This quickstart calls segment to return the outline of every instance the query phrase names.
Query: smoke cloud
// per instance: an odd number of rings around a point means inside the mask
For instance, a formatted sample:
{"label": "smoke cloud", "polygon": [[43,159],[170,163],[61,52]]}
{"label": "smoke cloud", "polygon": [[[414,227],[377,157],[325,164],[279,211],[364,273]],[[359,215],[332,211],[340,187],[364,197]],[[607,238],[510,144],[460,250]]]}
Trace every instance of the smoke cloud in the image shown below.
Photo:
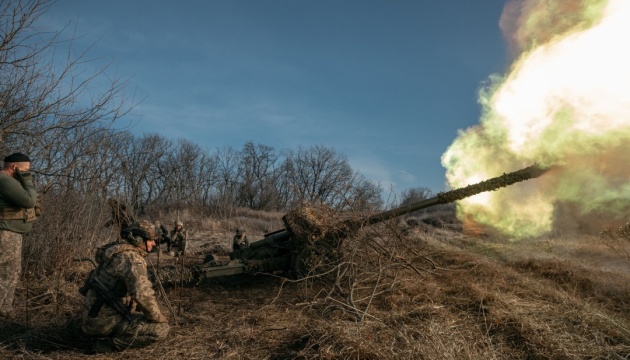
{"label": "smoke cloud", "polygon": [[479,101],[483,109],[479,125],[462,131],[442,157],[442,163],[447,170],[447,181],[452,188],[460,187],[537,163],[542,166],[559,166],[543,177],[494,192],[481,194],[459,202],[459,215],[493,227],[515,239],[543,234],[566,222],[568,213],[577,221],[588,222],[588,217],[595,215],[618,219],[630,206],[630,168],[626,159],[630,153],[630,91],[626,88],[630,83],[630,48],[627,44],[627,37],[630,32],[630,0],[591,1],[533,0],[529,1],[511,1],[506,5],[500,23],[515,59],[507,74],[491,76],[488,85],[480,91]]}

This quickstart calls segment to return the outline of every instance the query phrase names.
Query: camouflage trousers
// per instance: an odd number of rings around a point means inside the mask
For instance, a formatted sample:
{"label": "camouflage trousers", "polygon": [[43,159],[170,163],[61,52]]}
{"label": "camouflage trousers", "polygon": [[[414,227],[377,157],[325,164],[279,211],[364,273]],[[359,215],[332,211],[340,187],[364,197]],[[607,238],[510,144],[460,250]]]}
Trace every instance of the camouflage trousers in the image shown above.
{"label": "camouflage trousers", "polygon": [[168,323],[160,323],[148,322],[141,314],[133,314],[133,322],[128,322],[127,320],[123,320],[119,323],[108,337],[111,341],[114,350],[120,351],[125,349],[143,347],[155,342],[166,338],[170,329]]}
{"label": "camouflage trousers", "polygon": [[22,234],[6,230],[0,230],[0,315],[5,315],[13,312],[13,302],[15,290],[19,279],[21,269],[22,249]]}

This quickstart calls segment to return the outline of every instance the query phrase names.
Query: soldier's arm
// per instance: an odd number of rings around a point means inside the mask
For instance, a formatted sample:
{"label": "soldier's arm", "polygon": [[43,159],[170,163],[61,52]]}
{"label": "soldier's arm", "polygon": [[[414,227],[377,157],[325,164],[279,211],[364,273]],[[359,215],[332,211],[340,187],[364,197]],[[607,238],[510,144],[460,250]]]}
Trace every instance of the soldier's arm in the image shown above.
{"label": "soldier's arm", "polygon": [[18,180],[6,177],[2,177],[0,180],[0,195],[8,202],[17,207],[26,208],[31,208],[35,207],[37,197],[37,193],[30,177],[24,180],[23,184],[18,181]]}
{"label": "soldier's arm", "polygon": [[136,303],[137,308],[145,315],[148,320],[156,322],[167,322],[166,318],[160,311],[151,282],[148,278],[146,263],[144,259],[138,254],[130,252],[125,252],[115,256],[115,258],[120,258],[118,263],[114,265],[119,269],[118,273],[124,280],[129,294]]}

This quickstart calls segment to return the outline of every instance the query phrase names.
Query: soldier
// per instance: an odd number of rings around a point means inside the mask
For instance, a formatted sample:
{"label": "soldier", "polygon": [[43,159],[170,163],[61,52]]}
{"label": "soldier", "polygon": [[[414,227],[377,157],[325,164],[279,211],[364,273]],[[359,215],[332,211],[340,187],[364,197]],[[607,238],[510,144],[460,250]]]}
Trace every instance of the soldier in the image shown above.
{"label": "soldier", "polygon": [[111,208],[112,214],[112,219],[108,221],[104,224],[104,227],[108,227],[115,224],[119,227],[119,232],[126,228],[131,224],[135,222],[135,220],[131,210],[128,210],[125,204],[115,199],[111,198],[108,202]]}
{"label": "soldier", "polygon": [[167,252],[170,252],[172,248],[171,245],[179,249],[179,254],[184,255],[186,251],[187,245],[187,235],[183,228],[183,221],[175,221],[173,230],[171,230],[170,235],[170,243],[169,241]]}
{"label": "soldier", "polygon": [[14,153],[4,158],[4,165],[0,173],[0,316],[7,316],[13,313],[13,303],[15,288],[19,279],[21,268],[22,236],[32,230],[33,221],[37,219],[37,214],[35,210],[37,199],[37,195],[30,172],[30,160],[27,155],[20,153]]}
{"label": "soldier", "polygon": [[[97,249],[95,258],[98,264],[97,268],[91,272],[86,284],[79,291],[85,296],[82,312],[82,330],[88,335],[96,338],[93,352],[106,352],[119,351],[131,347],[141,347],[165,338],[169,330],[167,319],[159,309],[152,286],[147,274],[147,264],[144,257],[151,251],[157,237],[154,225],[148,220],[132,224],[120,233],[124,243],[114,242]],[[135,312],[135,308],[142,313]]]}
{"label": "soldier", "polygon": [[247,236],[245,235],[245,231],[237,228],[235,234],[233,238],[233,251],[237,251],[241,250],[241,249],[249,246],[249,242]]}
{"label": "soldier", "polygon": [[[170,252],[171,241],[168,230],[160,221],[155,221],[155,227],[157,234],[157,244],[167,243],[168,247],[167,253],[169,250]],[[157,248],[156,249],[155,247],[153,252],[155,252]]]}

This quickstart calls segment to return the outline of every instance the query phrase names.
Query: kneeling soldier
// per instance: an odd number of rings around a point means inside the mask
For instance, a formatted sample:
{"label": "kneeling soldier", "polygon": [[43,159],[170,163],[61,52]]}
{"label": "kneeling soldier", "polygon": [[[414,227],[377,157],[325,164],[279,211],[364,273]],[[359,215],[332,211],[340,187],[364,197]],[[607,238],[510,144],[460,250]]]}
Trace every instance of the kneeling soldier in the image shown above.
{"label": "kneeling soldier", "polygon": [[175,221],[173,230],[171,230],[170,235],[170,239],[172,242],[172,247],[170,242],[168,243],[168,247],[167,252],[170,252],[173,246],[174,247],[179,249],[178,255],[186,255],[187,241],[187,232],[183,228],[183,222],[178,220],[179,221]]}
{"label": "kneeling soldier", "polygon": [[108,244],[98,249],[96,254],[97,268],[93,270],[84,286],[80,291],[85,296],[82,314],[82,329],[87,335],[97,338],[93,351],[98,352],[117,351],[132,347],[142,347],[166,337],[169,330],[167,319],[159,309],[152,286],[147,274],[147,264],[144,258],[154,245],[157,235],[153,224],[146,220],[132,224],[121,232],[121,237],[125,242]]}

